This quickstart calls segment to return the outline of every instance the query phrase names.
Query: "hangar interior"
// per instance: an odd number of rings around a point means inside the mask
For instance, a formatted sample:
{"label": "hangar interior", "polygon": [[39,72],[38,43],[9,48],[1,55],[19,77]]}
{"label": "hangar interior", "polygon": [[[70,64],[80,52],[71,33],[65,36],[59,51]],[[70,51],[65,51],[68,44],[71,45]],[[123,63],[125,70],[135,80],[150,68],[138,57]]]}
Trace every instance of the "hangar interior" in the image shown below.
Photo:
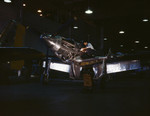
{"label": "hangar interior", "polygon": [[[13,115],[32,116],[36,115],[43,116],[83,115],[96,115],[94,116],[100,115],[104,116],[111,115],[148,116],[150,113],[149,109],[150,103],[150,93],[149,95],[150,86],[150,9],[148,0],[128,0],[124,1],[116,0],[112,1],[104,0],[43,0],[45,1],[37,0],[1,0],[0,3],[0,84],[0,100],[1,104],[0,109],[0,115],[5,116]],[[68,47],[69,45],[74,46],[77,44],[81,44],[86,41],[92,44],[98,56],[76,62],[81,66],[76,68],[77,64],[74,60],[68,63],[68,56],[60,57],[57,56],[58,51],[53,51],[52,48],[47,45],[46,41],[44,41],[45,37],[51,41],[54,37],[60,41],[61,45],[59,49],[66,48],[61,44],[66,41],[68,49],[63,49],[60,53],[61,55],[68,54],[72,57],[74,52]],[[87,84],[91,83],[91,85],[86,86],[86,79],[85,75],[91,75],[90,80],[88,80]],[[50,43],[52,45],[57,48],[57,44],[54,39],[54,44]]]}

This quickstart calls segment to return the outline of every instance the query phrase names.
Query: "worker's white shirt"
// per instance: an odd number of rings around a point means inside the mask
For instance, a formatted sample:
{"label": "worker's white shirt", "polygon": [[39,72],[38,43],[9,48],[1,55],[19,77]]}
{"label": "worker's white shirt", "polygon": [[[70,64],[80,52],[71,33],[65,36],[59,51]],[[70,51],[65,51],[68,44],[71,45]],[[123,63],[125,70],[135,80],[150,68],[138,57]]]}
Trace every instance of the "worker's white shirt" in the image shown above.
{"label": "worker's white shirt", "polygon": [[88,43],[86,47],[87,48],[89,48],[94,49],[94,48],[91,43]]}

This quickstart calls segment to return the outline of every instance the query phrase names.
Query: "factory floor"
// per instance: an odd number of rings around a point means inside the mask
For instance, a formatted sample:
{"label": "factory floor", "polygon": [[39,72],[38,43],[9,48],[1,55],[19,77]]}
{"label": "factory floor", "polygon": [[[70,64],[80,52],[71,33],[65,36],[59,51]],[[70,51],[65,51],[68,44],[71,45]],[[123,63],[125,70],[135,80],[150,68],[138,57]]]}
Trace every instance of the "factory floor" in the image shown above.
{"label": "factory floor", "polygon": [[136,76],[130,77],[122,75],[118,78],[108,81],[105,89],[100,89],[96,86],[94,86],[93,93],[83,93],[83,86],[82,82],[78,81],[71,81],[53,80],[48,83],[48,85],[43,85],[38,81],[16,83],[6,84],[0,84],[0,116],[150,116],[150,80],[149,75],[145,77],[140,77],[136,78]]}

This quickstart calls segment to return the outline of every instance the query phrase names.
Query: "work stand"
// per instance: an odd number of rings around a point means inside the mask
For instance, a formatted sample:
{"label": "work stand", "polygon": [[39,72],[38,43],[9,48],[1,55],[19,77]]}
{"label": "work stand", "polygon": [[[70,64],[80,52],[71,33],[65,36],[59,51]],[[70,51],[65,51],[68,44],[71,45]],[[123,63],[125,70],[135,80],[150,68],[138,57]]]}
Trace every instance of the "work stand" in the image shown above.
{"label": "work stand", "polygon": [[93,80],[94,74],[93,67],[94,66],[91,65],[83,67],[82,71],[81,72],[81,78],[83,78],[83,86],[84,84],[83,92],[92,92],[93,90]]}
{"label": "work stand", "polygon": [[[81,77],[83,80],[83,86],[84,84],[83,92],[93,92],[94,83],[93,80],[94,76],[93,65],[90,65],[82,67],[83,68],[81,72]],[[99,80],[96,82],[98,82],[97,85],[99,89],[104,89],[106,85],[107,72],[106,61],[106,59],[104,62],[103,73]]]}

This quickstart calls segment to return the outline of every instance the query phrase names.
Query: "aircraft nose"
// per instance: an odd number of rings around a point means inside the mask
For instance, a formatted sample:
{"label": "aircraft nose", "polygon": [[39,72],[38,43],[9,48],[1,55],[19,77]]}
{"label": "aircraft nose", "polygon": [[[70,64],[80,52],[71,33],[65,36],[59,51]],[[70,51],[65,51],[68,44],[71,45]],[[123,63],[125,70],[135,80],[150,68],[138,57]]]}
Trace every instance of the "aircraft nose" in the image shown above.
{"label": "aircraft nose", "polygon": [[60,48],[61,46],[57,43],[51,38],[43,38],[48,46],[54,51],[57,52]]}

